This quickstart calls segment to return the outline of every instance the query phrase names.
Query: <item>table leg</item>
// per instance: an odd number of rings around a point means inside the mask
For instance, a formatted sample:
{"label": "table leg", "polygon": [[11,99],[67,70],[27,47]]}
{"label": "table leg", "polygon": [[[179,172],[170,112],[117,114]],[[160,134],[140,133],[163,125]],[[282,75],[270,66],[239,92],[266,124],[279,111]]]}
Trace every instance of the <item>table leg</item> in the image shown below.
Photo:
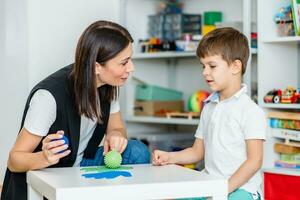
{"label": "table leg", "polygon": [[42,195],[37,191],[29,185],[27,185],[28,195],[28,200],[43,200],[43,195]]}

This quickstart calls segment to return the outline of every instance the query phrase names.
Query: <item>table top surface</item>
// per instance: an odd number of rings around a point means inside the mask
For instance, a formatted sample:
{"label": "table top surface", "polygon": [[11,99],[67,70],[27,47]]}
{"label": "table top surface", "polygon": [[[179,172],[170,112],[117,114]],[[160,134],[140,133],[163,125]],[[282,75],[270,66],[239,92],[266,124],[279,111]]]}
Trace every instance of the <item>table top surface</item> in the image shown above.
{"label": "table top surface", "polygon": [[81,175],[89,173],[96,173],[94,172],[85,172],[79,167],[55,168],[48,168],[40,170],[32,171],[27,172],[27,182],[30,183],[38,180],[39,183],[45,183],[49,186],[53,188],[64,188],[87,187],[126,185],[127,186],[141,184],[154,184],[167,183],[190,182],[195,182],[216,183],[227,180],[219,178],[215,178],[203,173],[180,166],[176,165],[156,166],[149,164],[141,164],[137,165],[125,165],[133,168],[125,171],[131,172],[132,176],[130,177],[125,177],[121,176],[111,179],[101,178],[103,179],[87,178]]}
{"label": "table top surface", "polygon": [[[101,197],[113,199],[161,199],[180,198],[204,196],[213,196],[223,200],[227,199],[227,180],[223,178],[214,178],[206,173],[193,170],[177,165],[155,166],[148,164],[141,165],[127,165],[121,167],[132,167],[132,169],[121,170],[124,172],[131,172],[131,177],[120,176],[110,179],[103,178],[99,179],[83,177],[83,174],[95,173],[95,167],[87,168],[74,167],[64,168],[50,168],[34,171],[27,172],[27,180],[30,192],[29,196],[33,195],[32,192],[35,191],[49,199],[58,200],[65,200],[84,199],[95,200]],[[37,199],[42,199],[41,196]]]}

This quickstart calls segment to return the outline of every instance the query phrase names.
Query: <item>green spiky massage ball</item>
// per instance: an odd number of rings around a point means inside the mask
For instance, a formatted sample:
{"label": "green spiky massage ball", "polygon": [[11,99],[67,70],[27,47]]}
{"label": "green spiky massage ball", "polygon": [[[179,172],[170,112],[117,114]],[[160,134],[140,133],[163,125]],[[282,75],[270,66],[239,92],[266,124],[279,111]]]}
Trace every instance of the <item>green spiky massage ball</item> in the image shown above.
{"label": "green spiky massage ball", "polygon": [[113,150],[111,151],[110,151],[106,154],[104,158],[104,162],[106,167],[111,169],[115,169],[119,167],[120,167],[120,166],[122,162],[122,157],[120,153],[114,150]]}

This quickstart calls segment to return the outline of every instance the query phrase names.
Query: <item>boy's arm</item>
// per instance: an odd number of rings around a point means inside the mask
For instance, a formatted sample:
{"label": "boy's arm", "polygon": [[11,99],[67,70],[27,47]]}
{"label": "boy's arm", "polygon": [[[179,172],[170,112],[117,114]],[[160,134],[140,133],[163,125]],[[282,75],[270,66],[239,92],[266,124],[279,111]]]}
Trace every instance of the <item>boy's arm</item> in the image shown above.
{"label": "boy's arm", "polygon": [[203,139],[196,138],[194,143],[192,147],[187,148],[181,151],[175,152],[171,152],[172,163],[179,164],[192,164],[200,161],[203,160],[204,156],[204,146]]}
{"label": "boy's arm", "polygon": [[261,168],[263,160],[263,140],[259,139],[248,139],[247,141],[246,139],[247,155],[247,159],[229,179],[229,189],[228,187],[229,193],[230,193],[237,189],[247,182],[257,171]]}
{"label": "boy's arm", "polygon": [[204,146],[203,139],[196,138],[196,139],[192,147],[187,148],[181,151],[173,152],[167,152],[156,150],[153,154],[153,164],[156,165],[175,164],[190,164],[195,163],[203,159],[204,157]]}

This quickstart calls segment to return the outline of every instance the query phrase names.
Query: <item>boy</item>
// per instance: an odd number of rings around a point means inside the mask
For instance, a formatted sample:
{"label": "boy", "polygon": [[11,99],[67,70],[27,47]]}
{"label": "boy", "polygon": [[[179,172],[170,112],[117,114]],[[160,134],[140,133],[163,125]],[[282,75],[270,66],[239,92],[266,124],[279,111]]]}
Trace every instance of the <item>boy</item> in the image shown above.
{"label": "boy", "polygon": [[247,200],[260,199],[260,186],[262,181],[259,169],[261,168],[263,159],[263,143],[265,139],[266,127],[266,120],[264,112],[252,101],[246,93],[246,85],[242,84],[242,76],[245,72],[249,54],[248,40],[243,34],[232,28],[219,28],[205,35],[201,41],[197,49],[197,54],[203,66],[203,75],[206,81],[213,93],[204,101],[205,105],[201,114],[200,122],[195,135],[196,139],[192,147],[183,150],[178,152],[166,152],[158,150],[154,151],[152,161],[154,165],[162,165],[174,163],[179,164],[184,164],[195,163],[203,159],[205,162],[205,170],[208,174],[228,179],[228,186],[229,200]]}

